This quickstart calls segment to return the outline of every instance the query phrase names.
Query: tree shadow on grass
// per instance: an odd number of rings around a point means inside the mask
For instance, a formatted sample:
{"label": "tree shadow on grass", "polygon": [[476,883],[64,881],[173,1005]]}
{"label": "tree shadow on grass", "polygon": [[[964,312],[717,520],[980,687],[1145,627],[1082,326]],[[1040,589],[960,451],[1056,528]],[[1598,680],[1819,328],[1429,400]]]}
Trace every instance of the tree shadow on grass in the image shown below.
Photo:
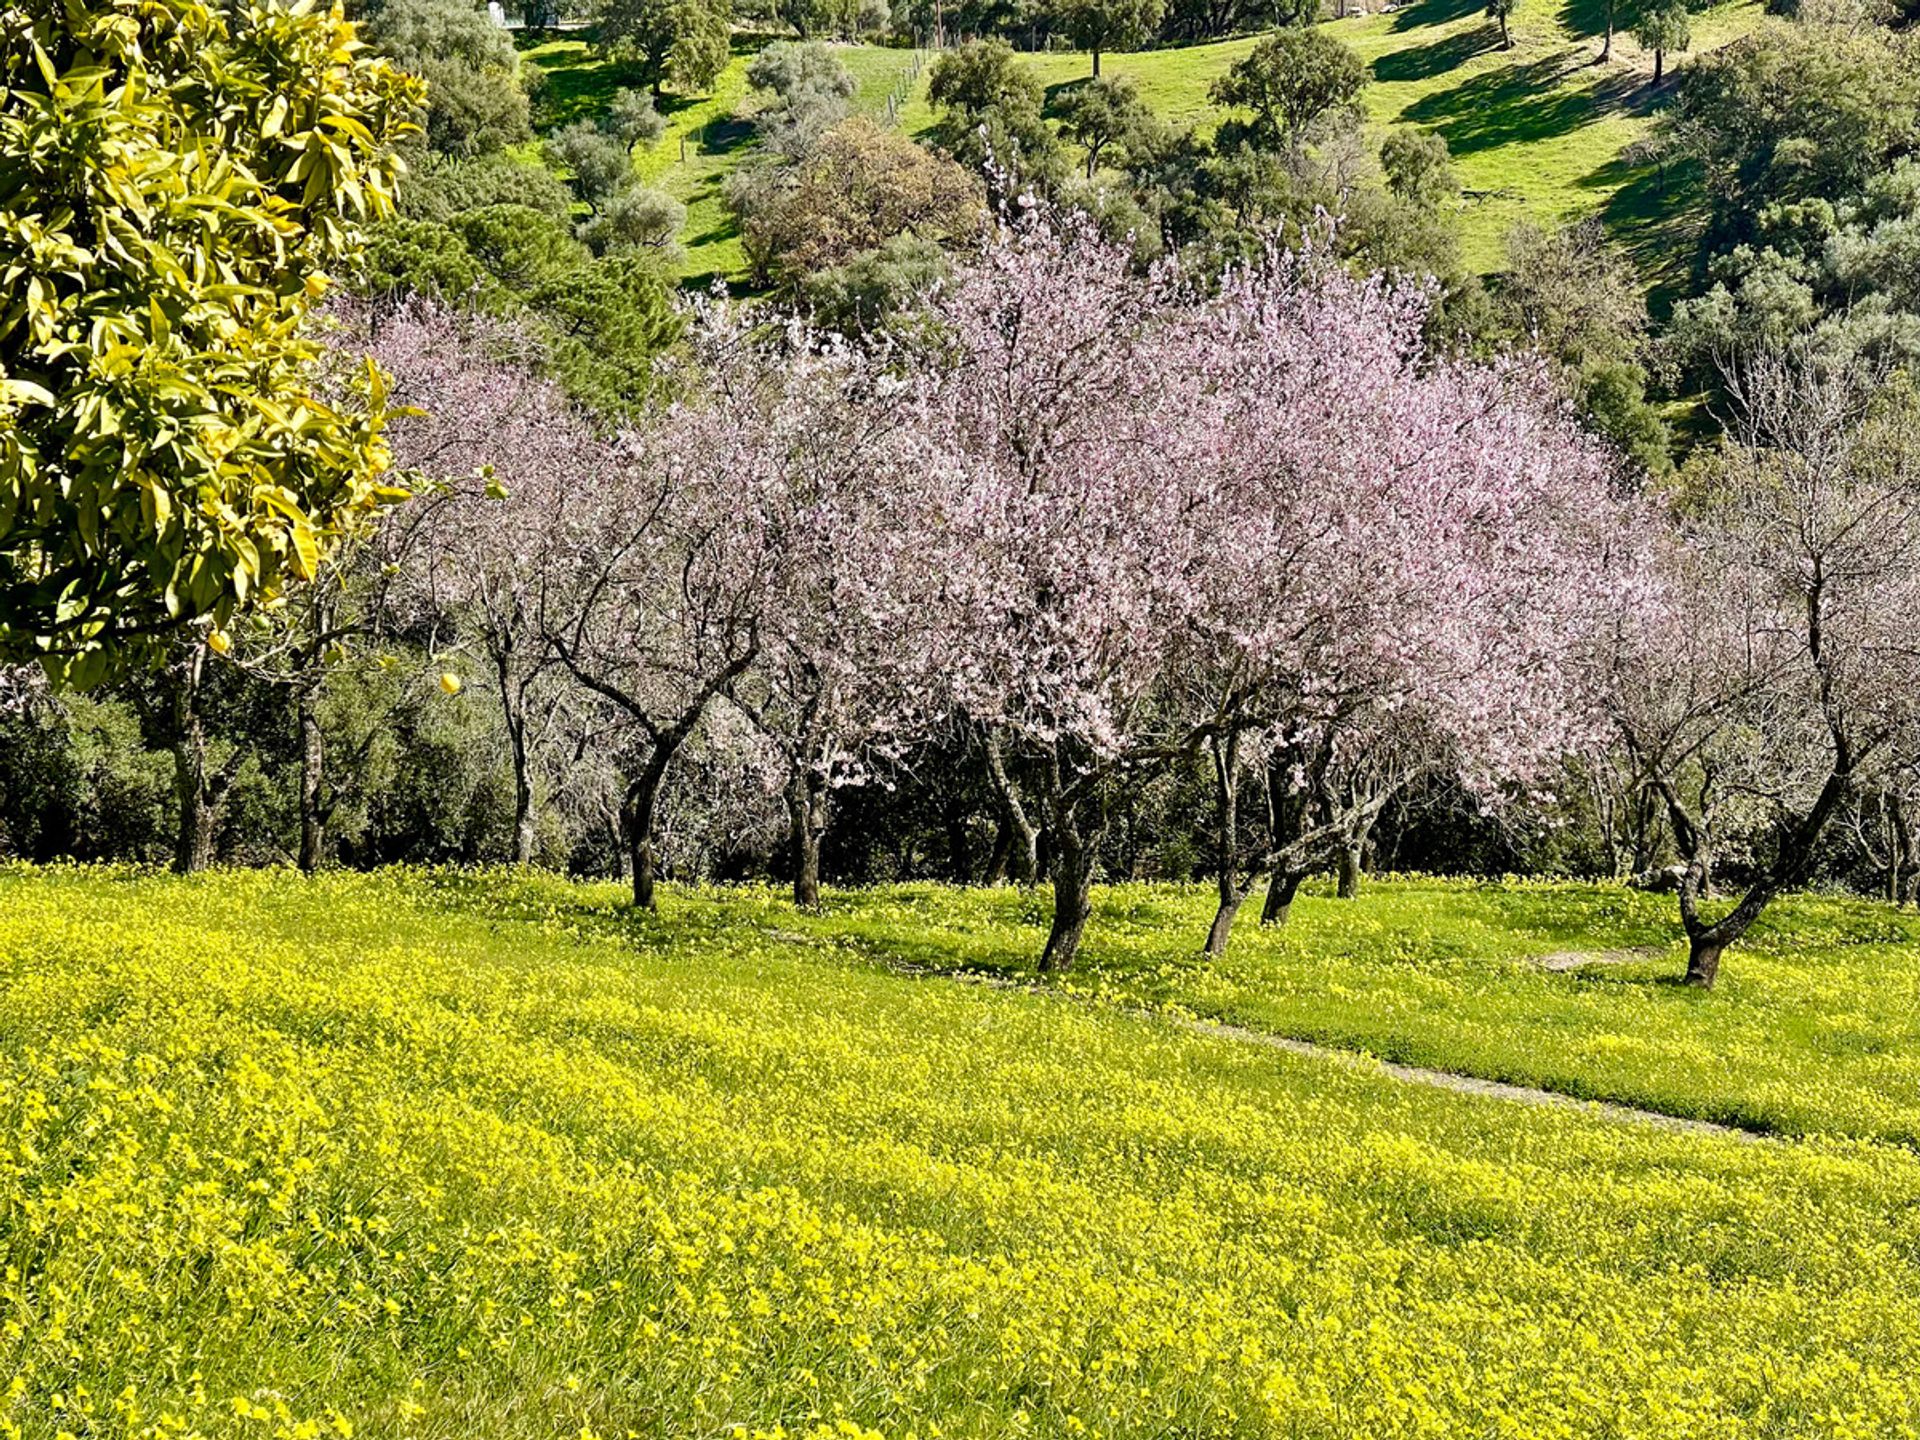
{"label": "tree shadow on grass", "polygon": [[1591,85],[1567,86],[1568,70],[1580,68],[1577,61],[1558,55],[1477,76],[1413,103],[1403,117],[1438,129],[1456,155],[1561,137],[1599,118],[1632,88],[1631,81],[1605,77]]}
{"label": "tree shadow on grass", "polygon": [[1484,10],[1486,0],[1415,0],[1394,13],[1391,29],[1398,34],[1419,28],[1446,25]]}
{"label": "tree shadow on grass", "polygon": [[758,131],[751,119],[735,115],[728,115],[714,118],[688,138],[698,140],[701,152],[708,155],[731,155],[757,143]]}
{"label": "tree shadow on grass", "polygon": [[1675,300],[1694,287],[1701,241],[1707,225],[1708,209],[1697,164],[1690,162],[1659,164],[1618,156],[1578,181],[1582,188],[1608,192],[1598,212],[1610,236],[1627,251],[1649,288],[1649,307],[1656,318],[1665,317]]}
{"label": "tree shadow on grass", "polygon": [[[1563,0],[1559,15],[1560,23],[1566,31],[1577,38],[1586,39],[1598,38],[1604,33],[1606,26],[1607,0]],[[1624,7],[1616,7],[1616,28],[1623,17]]]}
{"label": "tree shadow on grass", "polygon": [[1451,71],[1497,43],[1497,35],[1477,26],[1431,43],[1381,55],[1374,60],[1371,67],[1375,80],[1382,82],[1402,82],[1424,80]]}

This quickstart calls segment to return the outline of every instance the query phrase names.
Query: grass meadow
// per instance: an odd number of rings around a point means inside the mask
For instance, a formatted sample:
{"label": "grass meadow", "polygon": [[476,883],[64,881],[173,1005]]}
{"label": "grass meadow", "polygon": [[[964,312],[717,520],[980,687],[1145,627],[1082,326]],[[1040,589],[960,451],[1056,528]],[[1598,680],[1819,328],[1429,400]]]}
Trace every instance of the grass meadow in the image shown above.
{"label": "grass meadow", "polygon": [[[947,968],[1024,975],[1039,898],[915,887],[839,896],[808,918],[768,891],[669,891],[658,920],[624,912],[614,888],[502,873],[154,875],[69,867],[0,872],[0,1435],[41,1437],[1196,1436],[1351,1437],[1900,1437],[1920,1430],[1920,1158],[1899,1137],[1915,1104],[1910,1073],[1868,1065],[1911,1044],[1915,975],[1906,918],[1870,904],[1796,900],[1710,996],[1655,984],[1662,960],[1609,981],[1527,967],[1530,953],[1657,941],[1667,929],[1659,900],[1595,887],[1388,883],[1353,903],[1305,895],[1285,936],[1248,934],[1235,958],[1209,970],[1193,960],[1206,898],[1197,888],[1118,887],[1101,895],[1087,971],[1059,990],[964,982]],[[1706,1135],[1403,1084],[1377,1070],[1194,1033],[1140,1008],[1144,999],[1457,1063],[1519,1053],[1568,1075],[1636,1072],[1648,1103],[1697,1087],[1700,1112],[1766,1105],[1784,1068],[1800,1076],[1804,1107],[1775,1103],[1778,1128],[1830,1131],[1782,1140]],[[1441,991],[1457,1009],[1458,1049],[1423,1019]]]}

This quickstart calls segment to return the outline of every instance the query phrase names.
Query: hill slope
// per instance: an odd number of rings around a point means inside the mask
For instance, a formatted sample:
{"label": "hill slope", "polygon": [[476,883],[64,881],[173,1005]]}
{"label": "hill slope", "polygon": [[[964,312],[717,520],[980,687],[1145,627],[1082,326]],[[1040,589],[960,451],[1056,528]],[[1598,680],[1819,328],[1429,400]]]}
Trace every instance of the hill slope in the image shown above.
{"label": "hill slope", "polygon": [[[1623,153],[1648,131],[1657,96],[1650,86],[1652,60],[1628,34],[1616,35],[1612,61],[1596,64],[1600,11],[1594,0],[1522,0],[1511,22],[1515,48],[1503,51],[1481,5],[1470,0],[1415,0],[1395,11],[1326,22],[1369,63],[1374,78],[1365,98],[1374,123],[1422,125],[1446,137],[1468,190],[1461,219],[1467,260],[1484,272],[1500,268],[1507,228],[1522,217],[1549,225],[1586,213],[1603,213],[1615,234],[1636,248],[1650,280],[1658,278],[1687,253],[1670,232],[1671,202],[1649,169],[1624,163]],[[697,280],[740,277],[745,261],[720,191],[726,177],[751,150],[754,97],[745,82],[745,68],[758,41],[745,40],[709,96],[672,100],[669,134],[637,162],[645,176],[688,204],[687,275]],[[1218,114],[1207,97],[1212,84],[1257,42],[1251,37],[1205,45],[1102,57],[1106,74],[1131,76],[1155,111],[1175,123],[1209,129]],[[896,121],[916,133],[932,123],[926,99],[927,56],[870,46],[838,46],[837,51],[862,84],[855,104],[865,113],[889,119],[889,96],[903,98]],[[556,113],[570,115],[611,93],[613,80],[579,40],[544,43],[529,53],[567,100]],[[1759,0],[1722,0],[1693,19],[1695,54],[1746,34],[1763,14]],[[1090,73],[1090,57],[1069,51],[1022,56],[1050,88],[1064,86]]]}

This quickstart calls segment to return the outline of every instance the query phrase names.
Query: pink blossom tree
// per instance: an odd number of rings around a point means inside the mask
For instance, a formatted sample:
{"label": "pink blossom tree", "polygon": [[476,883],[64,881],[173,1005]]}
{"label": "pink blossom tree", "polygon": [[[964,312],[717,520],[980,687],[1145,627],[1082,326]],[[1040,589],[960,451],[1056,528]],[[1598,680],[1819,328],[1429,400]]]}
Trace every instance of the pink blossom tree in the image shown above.
{"label": "pink blossom tree", "polygon": [[[1910,629],[1920,598],[1920,409],[1908,388],[1804,355],[1763,355],[1730,378],[1737,423],[1675,540],[1663,548],[1664,605],[1620,620],[1607,650],[1611,714],[1641,782],[1660,797],[1683,865],[1679,909],[1689,945],[1688,983],[1711,988],[1723,956],[1781,891],[1807,880],[1828,826],[1863,786],[1896,776],[1920,754],[1920,653]],[[1717,864],[1738,869],[1743,887],[1732,905],[1710,915],[1708,901]]]}
{"label": "pink blossom tree", "polygon": [[393,378],[393,402],[408,411],[388,429],[396,463],[413,479],[414,495],[383,527],[375,558],[396,574],[387,617],[434,650],[462,651],[483,665],[501,709],[514,781],[514,860],[526,864],[534,854],[537,797],[568,689],[558,681],[558,659],[548,628],[563,576],[562,519],[612,480],[619,452],[615,440],[540,374],[540,353],[522,332],[498,321],[415,302],[393,310],[343,305],[336,312],[343,325],[335,344],[372,356]]}
{"label": "pink blossom tree", "polygon": [[572,676],[636,730],[623,807],[637,905],[652,908],[656,867],[653,833],[660,790],[669,766],[717,699],[732,693],[780,740],[793,771],[801,899],[817,898],[817,856],[826,790],[863,729],[882,726],[869,692],[883,670],[889,620],[903,612],[890,593],[889,489],[925,473],[905,460],[926,433],[892,418],[896,388],[874,358],[796,326],[769,335],[737,308],[714,304],[697,317],[684,366],[672,378],[682,396],[622,436],[620,454],[605,481],[569,500],[563,524],[565,605],[549,611],[546,633]]}
{"label": "pink blossom tree", "polygon": [[996,758],[1011,747],[1035,777],[1049,857],[1055,907],[1040,967],[1055,972],[1073,965],[1091,909],[1091,888],[1113,786],[1179,752],[1156,693],[1191,593],[1193,533],[1168,473],[1211,435],[1181,422],[1198,378],[1184,365],[1172,276],[1133,274],[1126,255],[1078,219],[1039,213],[1012,220],[933,303],[924,415],[953,464],[947,492],[926,499],[923,553],[943,583],[938,605],[950,619],[945,642],[928,644],[924,656],[955,707],[986,732]]}
{"label": "pink blossom tree", "polygon": [[792,508],[765,608],[760,655],[729,691],[782,759],[795,904],[808,908],[819,905],[821,849],[837,789],[871,779],[871,761],[892,759],[940,718],[937,688],[926,682],[923,659],[939,650],[942,627],[937,581],[929,572],[921,541],[948,463],[923,415],[914,383],[898,372],[886,347],[854,347],[837,336],[813,334],[797,323],[789,326],[779,353],[760,352],[761,363],[786,366],[778,403],[789,411],[783,448]]}
{"label": "pink blossom tree", "polygon": [[[1597,722],[1585,645],[1609,595],[1633,582],[1624,543],[1646,520],[1620,490],[1611,457],[1572,425],[1537,372],[1524,364],[1480,365],[1427,355],[1419,339],[1430,297],[1423,287],[1354,277],[1307,254],[1278,253],[1227,279],[1218,298],[1194,316],[1193,364],[1207,371],[1206,401],[1190,422],[1218,427],[1209,465],[1188,474],[1188,512],[1206,558],[1181,649],[1181,702],[1214,761],[1219,902],[1207,949],[1222,952],[1256,869],[1270,870],[1267,920],[1280,920],[1316,850],[1335,855],[1347,890],[1366,836],[1386,803],[1420,775],[1445,766],[1489,799],[1550,767]],[[1237,807],[1245,752],[1259,759],[1269,815],[1267,852],[1244,870]]]}

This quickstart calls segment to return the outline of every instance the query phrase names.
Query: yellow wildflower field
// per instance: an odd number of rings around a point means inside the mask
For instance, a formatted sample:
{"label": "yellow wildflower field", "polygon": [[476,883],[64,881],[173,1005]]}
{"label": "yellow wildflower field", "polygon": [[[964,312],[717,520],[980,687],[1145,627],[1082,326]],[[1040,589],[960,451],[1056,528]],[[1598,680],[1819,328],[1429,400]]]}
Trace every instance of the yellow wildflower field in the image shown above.
{"label": "yellow wildflower field", "polygon": [[219,874],[188,880],[71,868],[0,874],[0,1434],[37,1437],[1198,1436],[1353,1437],[1890,1437],[1920,1435],[1920,1156],[1884,1142],[1712,1137],[1404,1085],[1364,1069],[1278,1053],[1069,997],[903,975],[875,962],[871,915],[804,922],[765,893],[670,893],[661,921],[621,915],[609,890],[505,876]]}

